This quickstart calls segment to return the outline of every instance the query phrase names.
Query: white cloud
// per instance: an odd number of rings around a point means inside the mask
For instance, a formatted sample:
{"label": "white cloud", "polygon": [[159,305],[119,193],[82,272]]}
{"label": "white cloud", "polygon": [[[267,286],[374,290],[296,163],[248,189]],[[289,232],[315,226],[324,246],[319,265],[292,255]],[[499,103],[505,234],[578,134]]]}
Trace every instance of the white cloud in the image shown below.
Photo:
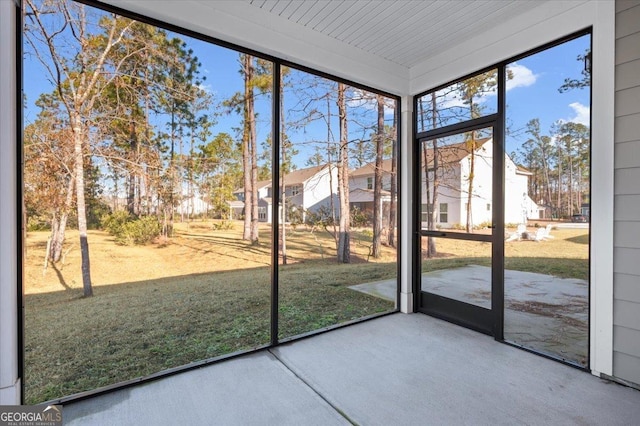
{"label": "white cloud", "polygon": [[[525,66],[514,62],[508,68],[512,74],[512,78],[507,80],[506,85],[507,91],[519,87],[527,87],[536,83],[538,75],[533,73],[533,71]],[[463,107],[465,104],[458,91],[454,91],[447,94],[442,101],[442,107],[446,108],[455,107]],[[478,96],[476,102],[481,103],[485,102],[491,97],[497,95],[497,88],[495,87],[489,91]]]}
{"label": "white cloud", "polygon": [[582,124],[588,126],[590,125],[590,107],[582,104],[578,102],[575,102],[568,105],[574,110],[575,116],[565,121],[567,121]]}
{"label": "white cloud", "polygon": [[[377,110],[377,102],[376,95],[373,93],[365,91],[358,89],[354,89],[354,95],[347,100],[347,106],[353,108],[363,108],[369,110]],[[394,110],[393,106],[394,104],[394,100],[390,98],[385,98],[384,107],[384,113],[385,117],[392,117]]]}
{"label": "white cloud", "polygon": [[507,80],[506,85],[507,91],[519,87],[527,87],[533,85],[537,81],[538,75],[534,74],[530,69],[523,65],[513,62],[508,68],[512,73],[512,78]]}
{"label": "white cloud", "polygon": [[207,93],[215,93],[212,89],[212,88],[211,84],[207,84],[201,83],[196,86],[198,89],[203,91]]}

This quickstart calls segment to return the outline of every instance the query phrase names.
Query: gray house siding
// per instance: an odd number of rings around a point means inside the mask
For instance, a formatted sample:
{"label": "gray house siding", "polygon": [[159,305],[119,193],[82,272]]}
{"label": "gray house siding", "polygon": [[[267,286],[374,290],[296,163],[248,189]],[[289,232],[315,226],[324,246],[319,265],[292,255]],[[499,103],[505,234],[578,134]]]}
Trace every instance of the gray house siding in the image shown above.
{"label": "gray house siding", "polygon": [[640,183],[640,110],[640,0],[628,1],[617,0],[616,5],[616,45],[615,120],[615,187],[614,260],[614,294],[613,375],[619,378],[640,385]]}

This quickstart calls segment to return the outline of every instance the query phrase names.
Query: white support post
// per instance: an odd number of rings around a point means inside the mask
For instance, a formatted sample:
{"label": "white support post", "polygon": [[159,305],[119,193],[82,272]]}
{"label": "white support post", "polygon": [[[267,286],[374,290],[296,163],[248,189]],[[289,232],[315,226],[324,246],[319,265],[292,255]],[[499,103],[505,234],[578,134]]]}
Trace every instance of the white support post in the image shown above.
{"label": "white support post", "polygon": [[18,163],[16,147],[17,143],[16,97],[17,93],[16,58],[16,3],[12,0],[0,0],[0,203],[1,207],[0,212],[0,405],[20,405],[20,379],[18,375],[18,334],[17,330],[18,318],[17,279],[18,275],[17,264],[17,241],[19,230],[17,224],[17,173]]}
{"label": "white support post", "polygon": [[591,4],[595,22],[592,35],[593,50],[592,125],[591,209],[590,298],[590,367],[594,375],[613,375],[613,264],[614,184],[614,120],[615,94],[615,2],[595,2]]}
{"label": "white support post", "polygon": [[412,122],[413,118],[413,98],[410,96],[403,96],[401,102],[401,115],[402,131],[400,144],[401,150],[400,184],[401,190],[401,257],[400,261],[401,265],[401,272],[400,281],[401,285],[400,304],[400,310],[404,313],[412,313],[414,308],[414,296],[412,286],[412,269],[413,241],[412,232],[413,210],[412,154],[413,128]]}

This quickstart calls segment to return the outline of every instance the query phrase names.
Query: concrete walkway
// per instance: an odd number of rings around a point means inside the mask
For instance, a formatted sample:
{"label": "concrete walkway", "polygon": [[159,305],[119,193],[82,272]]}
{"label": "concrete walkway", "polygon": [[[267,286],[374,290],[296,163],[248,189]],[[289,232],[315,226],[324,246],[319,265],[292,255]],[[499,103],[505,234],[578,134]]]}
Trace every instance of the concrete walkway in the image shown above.
{"label": "concrete walkway", "polygon": [[[564,279],[544,274],[511,270],[505,270],[505,339],[523,346],[578,364],[586,366],[588,349],[588,281],[577,279]],[[491,268],[486,266],[468,265],[460,268],[438,270],[422,273],[421,290],[491,309]],[[352,286],[350,288],[364,293],[394,301],[396,297],[396,280],[385,280]]]}
{"label": "concrete walkway", "polygon": [[381,425],[419,424],[426,425],[515,425],[562,424],[625,425],[636,424],[640,416],[640,392],[599,379],[589,374],[497,342],[487,336],[420,314],[394,314],[214,365],[64,406],[65,423],[71,425],[172,425],[176,424],[195,425],[325,425],[340,424]]}

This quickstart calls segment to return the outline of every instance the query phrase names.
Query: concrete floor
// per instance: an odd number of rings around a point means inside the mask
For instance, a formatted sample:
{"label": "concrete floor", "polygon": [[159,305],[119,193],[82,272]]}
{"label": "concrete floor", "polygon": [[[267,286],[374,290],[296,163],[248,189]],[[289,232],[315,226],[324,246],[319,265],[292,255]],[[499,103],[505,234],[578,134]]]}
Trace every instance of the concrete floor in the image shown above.
{"label": "concrete floor", "polygon": [[66,405],[64,409],[65,425],[171,425],[175,424],[194,425],[307,425],[358,424],[363,425],[440,424],[509,424],[563,424],[624,425],[637,424],[640,417],[640,392],[599,379],[587,373],[497,342],[487,336],[420,314],[394,314],[299,341],[138,386]]}

